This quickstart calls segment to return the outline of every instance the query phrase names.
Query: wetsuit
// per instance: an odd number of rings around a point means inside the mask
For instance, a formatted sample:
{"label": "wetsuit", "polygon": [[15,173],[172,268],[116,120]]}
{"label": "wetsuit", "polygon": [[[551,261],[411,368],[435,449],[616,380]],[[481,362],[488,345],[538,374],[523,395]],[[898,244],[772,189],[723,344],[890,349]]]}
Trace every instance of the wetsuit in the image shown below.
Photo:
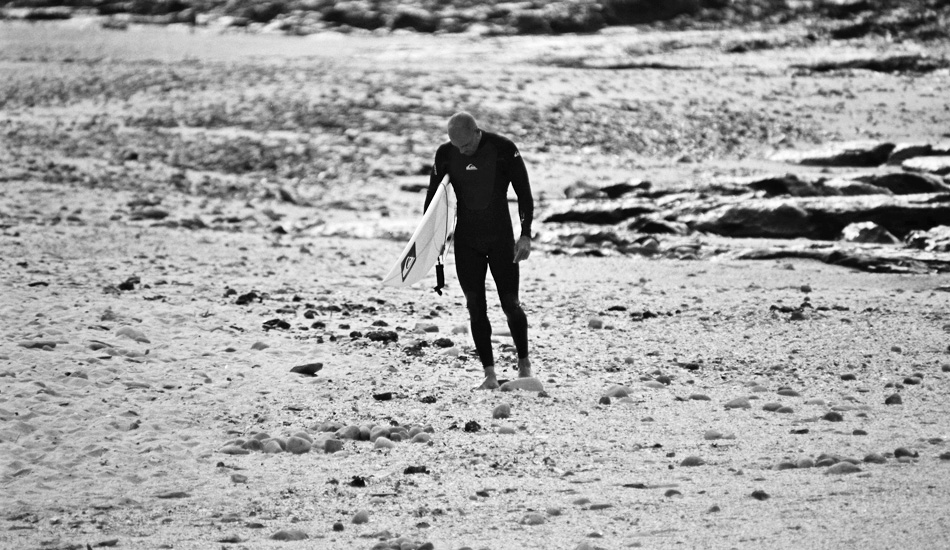
{"label": "wetsuit", "polygon": [[448,174],[457,199],[457,219],[454,244],[458,279],[466,300],[470,316],[472,335],[479,358],[485,367],[494,366],[490,324],[487,313],[486,274],[489,267],[520,359],[528,356],[527,320],[519,300],[519,266],[513,262],[515,241],[507,199],[509,182],[517,195],[521,226],[521,235],[530,237],[533,214],[533,203],[527,171],[516,145],[508,139],[493,133],[482,131],[477,151],[468,157],[448,141],[437,150],[425,203],[426,209],[443,177]]}

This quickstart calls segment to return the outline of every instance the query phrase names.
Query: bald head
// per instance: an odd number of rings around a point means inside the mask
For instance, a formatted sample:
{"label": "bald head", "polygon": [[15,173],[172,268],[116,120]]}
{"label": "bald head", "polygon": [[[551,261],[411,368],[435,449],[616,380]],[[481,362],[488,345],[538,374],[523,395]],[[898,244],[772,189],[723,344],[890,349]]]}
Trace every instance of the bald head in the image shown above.
{"label": "bald head", "polygon": [[448,124],[448,133],[451,143],[459,149],[464,155],[472,155],[477,149],[481,135],[474,117],[470,114],[466,112],[459,112],[450,117]]}

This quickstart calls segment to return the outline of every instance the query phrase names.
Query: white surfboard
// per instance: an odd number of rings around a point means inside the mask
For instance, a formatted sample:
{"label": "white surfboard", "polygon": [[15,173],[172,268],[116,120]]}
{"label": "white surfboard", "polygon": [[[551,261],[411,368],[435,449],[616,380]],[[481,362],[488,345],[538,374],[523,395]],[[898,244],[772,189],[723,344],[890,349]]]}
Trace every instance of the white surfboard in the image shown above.
{"label": "white surfboard", "polygon": [[427,209],[406,246],[389,272],[384,278],[383,284],[390,286],[409,286],[422,280],[437,262],[439,257],[444,253],[447,241],[455,225],[454,206],[449,199],[448,188],[449,182],[447,174],[438,187]]}

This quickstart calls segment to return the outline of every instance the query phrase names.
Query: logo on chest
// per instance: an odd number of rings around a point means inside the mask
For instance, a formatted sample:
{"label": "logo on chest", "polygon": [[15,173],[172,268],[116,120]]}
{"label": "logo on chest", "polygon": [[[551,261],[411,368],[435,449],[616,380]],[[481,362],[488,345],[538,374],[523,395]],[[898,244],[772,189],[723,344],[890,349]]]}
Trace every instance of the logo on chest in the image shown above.
{"label": "logo on chest", "polygon": [[479,169],[473,164],[468,164],[466,167],[466,171],[476,171]]}

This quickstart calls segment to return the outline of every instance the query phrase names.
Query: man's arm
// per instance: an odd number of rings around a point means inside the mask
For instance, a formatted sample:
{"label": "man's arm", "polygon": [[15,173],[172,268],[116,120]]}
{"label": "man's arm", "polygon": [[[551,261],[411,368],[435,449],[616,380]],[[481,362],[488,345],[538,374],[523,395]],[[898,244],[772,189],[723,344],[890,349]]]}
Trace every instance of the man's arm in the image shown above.
{"label": "man's arm", "polygon": [[521,224],[521,235],[515,244],[514,257],[514,262],[519,262],[528,258],[531,251],[531,228],[533,220],[533,197],[531,192],[530,183],[526,167],[518,149],[512,143],[512,150],[506,154],[510,155],[509,163],[511,182],[518,200],[518,207]]}

